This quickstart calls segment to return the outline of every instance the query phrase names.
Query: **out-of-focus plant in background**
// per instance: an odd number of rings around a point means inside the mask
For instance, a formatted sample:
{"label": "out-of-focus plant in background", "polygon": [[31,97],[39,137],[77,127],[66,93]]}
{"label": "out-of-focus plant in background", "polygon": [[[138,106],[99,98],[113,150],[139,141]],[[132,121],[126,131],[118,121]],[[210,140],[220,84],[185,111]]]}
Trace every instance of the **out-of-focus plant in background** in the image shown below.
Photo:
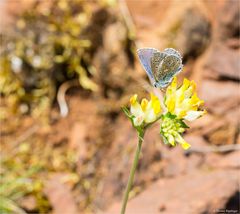
{"label": "out-of-focus plant in background", "polygon": [[23,196],[30,196],[34,200],[33,205],[36,209],[35,212],[46,213],[50,208],[49,203],[43,191],[44,183],[46,180],[46,173],[52,173],[60,171],[71,171],[65,178],[68,183],[75,184],[79,179],[77,175],[73,170],[76,166],[76,157],[74,151],[68,149],[62,150],[62,148],[54,149],[52,144],[45,145],[42,140],[35,137],[33,137],[20,143],[16,142],[9,142],[13,145],[9,145],[4,151],[7,153],[1,153],[0,166],[0,212],[5,213],[21,213],[25,212],[21,208],[20,204],[24,203]]}
{"label": "out-of-focus plant in background", "polygon": [[[6,35],[2,35],[2,43],[0,63],[1,63],[0,82],[0,92],[4,99],[4,106],[11,107],[12,112],[24,113],[31,112],[35,116],[45,115],[55,98],[56,90],[60,84],[69,79],[78,78],[80,84],[83,88],[95,91],[97,90],[97,86],[91,79],[94,70],[90,65],[90,49],[91,43],[86,36],[86,28],[89,23],[91,16],[91,9],[87,1],[71,1],[70,5],[68,1],[60,1],[56,0],[44,9],[39,10],[38,1],[16,21],[16,25],[10,34]],[[8,116],[6,109],[2,109],[1,118],[3,119]]]}
{"label": "out-of-focus plant in background", "polygon": [[[83,90],[88,90],[94,92],[98,91],[98,86],[94,80],[95,70],[92,64],[92,57],[94,50],[94,45],[92,42],[96,36],[89,27],[92,24],[93,12],[96,8],[106,14],[109,6],[115,5],[115,1],[98,1],[94,2],[78,0],[73,1],[61,0],[53,0],[47,7],[42,7],[41,2],[37,1],[26,11],[18,17],[16,17],[16,23],[1,36],[0,63],[0,93],[1,97],[0,112],[0,119],[2,123],[10,124],[11,130],[18,131],[15,123],[10,123],[11,118],[16,118],[21,119],[21,115],[29,115],[38,119],[48,119],[52,105],[56,98],[57,92],[61,84],[70,80],[76,80]],[[59,148],[58,150],[51,144],[46,145],[43,139],[31,137],[30,139],[25,139],[18,142],[17,139],[12,142],[4,142],[4,152],[1,150],[0,173],[0,213],[26,213],[21,207],[23,196],[29,195],[35,197],[35,212],[47,213],[51,208],[43,192],[44,181],[46,181],[46,174],[62,171],[68,171],[68,181],[73,185],[79,182],[81,176],[76,174],[76,163],[75,154],[72,150]],[[89,193],[81,204],[82,209],[91,204],[91,193]],[[80,185],[84,186],[86,182],[83,178]],[[10,129],[1,127],[8,132]],[[85,188],[79,187],[80,191]],[[97,28],[96,33],[100,34],[103,32],[97,32]]]}
{"label": "out-of-focus plant in background", "polygon": [[[0,213],[25,213],[24,209],[21,209],[18,203],[24,195],[29,194],[36,194],[36,197],[41,204],[40,206],[43,212],[45,210],[44,206],[46,205],[48,210],[48,204],[41,193],[42,183],[40,178],[34,178],[34,174],[40,170],[40,165],[35,163],[26,165],[22,161],[18,161],[22,158],[26,157],[26,153],[23,151],[26,150],[26,144],[22,144],[21,148],[16,148],[15,151],[10,154],[1,157],[0,166],[1,166],[0,177],[1,175],[0,184]],[[11,155],[18,155],[18,159],[13,159]]]}

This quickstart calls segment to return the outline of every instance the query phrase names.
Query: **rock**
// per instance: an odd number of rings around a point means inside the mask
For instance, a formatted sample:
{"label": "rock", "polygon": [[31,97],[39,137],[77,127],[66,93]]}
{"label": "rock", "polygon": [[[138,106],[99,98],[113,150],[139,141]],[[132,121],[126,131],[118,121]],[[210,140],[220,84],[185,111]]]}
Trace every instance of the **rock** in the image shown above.
{"label": "rock", "polygon": [[219,8],[218,12],[217,21],[218,19],[217,33],[218,37],[223,40],[234,37],[239,38],[240,28],[240,23],[239,21],[240,19],[239,2],[235,0],[225,0],[222,6],[222,7]]}
{"label": "rock", "polygon": [[240,48],[240,42],[239,38],[230,38],[232,39],[228,39],[226,42],[226,45],[231,49],[235,49],[236,50]]}
{"label": "rock", "polygon": [[36,199],[34,196],[30,195],[28,196],[26,196],[20,199],[18,202],[23,209],[29,211],[36,211],[37,206]]}
{"label": "rock", "polygon": [[46,184],[46,186],[44,190],[45,193],[50,202],[50,203],[53,208],[53,214],[66,213],[76,214],[79,213],[76,205],[74,201],[74,198],[68,185],[64,184],[62,181],[62,175],[54,175]]}
{"label": "rock", "polygon": [[107,151],[106,149],[104,153],[105,159],[101,159],[102,165],[108,174],[104,175],[101,181],[101,190],[99,193],[99,197],[97,197],[97,203],[100,208],[104,208],[109,204],[119,199],[119,196],[122,196],[128,176],[132,162],[134,153],[137,143],[137,135],[132,127],[130,122],[125,117],[121,117],[115,126],[115,131],[116,129],[114,140],[111,145],[109,145]]}
{"label": "rock", "polygon": [[[126,214],[132,214],[134,213],[143,214],[150,213],[148,214],[163,213],[212,213],[218,209],[224,208],[230,197],[238,191],[238,181],[239,177],[237,170],[219,170],[209,171],[197,170],[187,174],[178,176],[174,178],[164,179],[160,179],[136,197],[129,201],[126,211]],[[120,210],[120,203],[117,203],[104,213],[118,214]]]}
{"label": "rock", "polygon": [[201,129],[209,125],[210,124],[211,124],[218,119],[220,119],[215,117],[211,114],[208,113],[203,116],[205,117],[201,117],[196,120],[190,122],[192,123],[188,125],[191,125],[191,131],[195,131],[196,130]]}
{"label": "rock", "polygon": [[224,155],[211,154],[206,157],[205,163],[209,166],[214,168],[225,169],[240,169],[240,163],[239,159],[240,155],[240,151],[234,151],[236,152],[232,152],[223,156]]}
{"label": "rock", "polygon": [[239,121],[240,120],[236,119],[240,117],[240,113],[239,108],[235,108],[228,111],[224,114],[225,118],[219,115],[218,117],[208,114],[201,118],[195,121],[190,124],[189,125],[191,129],[189,130],[192,134],[196,135],[200,135],[202,136],[211,143],[215,145],[228,144],[235,144],[237,141],[238,130],[237,129],[239,125]]}
{"label": "rock", "polygon": [[[190,133],[191,134],[186,134],[184,137],[185,140],[190,144],[191,144],[191,146],[190,151],[193,148],[203,148],[203,149],[208,147],[209,145],[207,141],[203,138],[204,137],[198,134]],[[186,152],[187,154],[187,151]]]}
{"label": "rock", "polygon": [[239,50],[233,49],[230,48],[226,46],[219,42],[220,43],[213,44],[210,50],[209,50],[207,58],[206,56],[205,66],[204,64],[205,68],[203,75],[208,78],[211,78],[223,80],[232,80],[236,81],[240,79],[240,75],[239,72],[240,68],[239,57]]}
{"label": "rock", "polygon": [[166,16],[171,5],[171,1],[162,1],[150,0],[146,2],[141,0],[141,4],[136,5],[136,1],[128,0],[126,2],[129,9],[129,11],[133,19],[133,21],[136,27],[137,39],[142,43],[140,44],[143,48],[144,46],[151,47],[162,48],[161,39],[160,41],[158,33],[159,27],[160,29],[162,25],[161,25]]}
{"label": "rock", "polygon": [[200,96],[205,102],[204,107],[214,113],[220,114],[222,116],[223,112],[225,114],[227,111],[239,105],[240,100],[239,91],[239,85],[233,82],[229,81],[224,82],[224,84],[221,82],[209,80],[204,80],[201,85]]}
{"label": "rock", "polygon": [[164,177],[168,177],[177,176],[181,174],[186,174],[199,167],[204,163],[203,158],[202,156],[197,154],[198,153],[191,153],[191,149],[196,149],[200,148],[203,149],[208,147],[208,144],[205,139],[201,136],[192,133],[184,135],[184,138],[191,146],[190,150],[184,152],[180,146],[174,148],[167,152],[163,152],[163,161],[165,161],[165,164],[163,169],[163,173]]}
{"label": "rock", "polygon": [[83,160],[87,157],[87,153],[86,138],[87,137],[86,130],[86,123],[85,125],[79,122],[76,122],[72,128],[70,136],[69,148],[74,150],[76,151],[76,155],[80,158],[79,159]]}
{"label": "rock", "polygon": [[219,117],[213,115],[209,113],[207,113],[207,114],[200,118],[191,122],[192,123],[188,123],[191,129],[191,133],[204,134],[208,133],[219,128],[220,127],[222,127],[226,122],[225,120]]}
{"label": "rock", "polygon": [[[180,48],[180,52],[187,55],[193,52],[198,55],[205,47],[209,38],[210,30],[210,25],[205,3],[204,1],[184,1],[182,2],[174,0],[170,1],[162,1],[150,0],[147,2],[141,2],[141,4],[137,4],[133,1],[128,0],[127,3],[134,22],[136,25],[137,37],[141,43],[141,46],[153,47],[161,49],[168,47],[176,47]],[[185,34],[182,38],[180,34]],[[183,37],[187,35],[187,40]],[[181,37],[181,39],[176,39],[177,37]],[[187,48],[183,47],[187,44]]]}
{"label": "rock", "polygon": [[229,111],[227,111],[225,117],[231,124],[235,124],[235,126],[239,126],[239,120],[235,119],[238,118],[240,118],[240,110],[239,105],[237,106],[234,108],[233,108]]}
{"label": "rock", "polygon": [[181,27],[179,27],[179,31],[177,32],[176,39],[176,45],[178,49],[180,49],[182,54],[185,59],[188,58],[194,58],[201,54],[205,49],[210,41],[211,34],[210,36],[211,27],[210,23],[206,16],[203,15],[199,10],[194,7],[185,11],[184,15],[183,15],[181,23],[180,22]]}
{"label": "rock", "polygon": [[125,26],[121,23],[120,22],[116,22],[107,26],[103,33],[103,46],[106,51],[110,54],[115,56],[119,54],[123,49],[124,45],[125,42],[126,44],[127,36],[127,30]]}
{"label": "rock", "polygon": [[[213,116],[208,113],[208,114],[201,118],[197,120],[196,120],[189,124],[190,128],[190,132],[195,135],[207,136],[210,134],[214,133],[219,130],[223,130],[228,128],[228,126],[234,126],[226,120],[224,118]],[[199,140],[196,141],[199,142]],[[202,144],[201,146],[203,146]]]}
{"label": "rock", "polygon": [[[152,174],[149,170],[151,164],[158,163],[162,160],[163,157],[162,156],[163,151],[162,149],[164,146],[162,142],[162,140],[159,133],[159,127],[156,123],[156,125],[151,128],[152,129],[148,129],[144,137],[144,143],[142,149],[142,159],[140,163],[139,164],[140,173],[144,176],[146,170],[150,172],[147,174]],[[154,175],[150,176],[153,177],[153,176]]]}
{"label": "rock", "polygon": [[229,124],[227,124],[225,125],[211,133],[206,134],[205,136],[211,144],[216,145],[234,144],[235,143],[236,133],[237,133],[236,126]]}
{"label": "rock", "polygon": [[[107,206],[110,202],[114,202],[122,198],[129,175],[130,170],[134,156],[135,151],[137,144],[137,135],[136,131],[132,127],[130,121],[127,120],[126,117],[119,117],[115,125],[114,139],[107,151],[104,154],[105,160],[102,161],[102,166],[106,167],[106,172],[112,172],[104,175],[101,183],[102,188],[102,192],[98,192],[101,197],[98,197],[98,201],[99,207],[103,208]],[[162,158],[163,150],[169,150],[166,146],[162,145],[162,143],[159,134],[159,126],[150,128],[147,132],[142,146],[142,150],[134,182],[134,188],[132,192],[133,195],[139,191],[139,187],[141,188],[150,184],[154,180],[155,180],[161,176],[162,168],[163,167]]]}
{"label": "rock", "polygon": [[[165,177],[172,177],[187,173],[198,167],[202,162],[202,160],[201,156],[195,154],[189,155],[191,156],[186,157],[184,152],[180,146],[177,147],[173,148],[169,151],[164,153],[166,154],[162,156],[164,157],[162,161],[164,162],[164,166],[162,170],[164,178]],[[184,135],[184,139],[193,146],[196,146],[193,144],[198,143],[199,140],[197,136],[194,139],[193,135],[192,137],[185,137]]]}
{"label": "rock", "polygon": [[198,121],[194,121],[193,126],[190,123],[191,130],[190,130],[192,134],[204,136],[205,140],[206,140],[212,144],[217,145],[229,144],[233,144],[236,142],[237,128],[237,121],[239,121],[235,118],[236,114],[234,116],[227,120],[222,118],[210,116],[211,115],[207,115],[202,118],[199,119],[199,123],[198,125]]}

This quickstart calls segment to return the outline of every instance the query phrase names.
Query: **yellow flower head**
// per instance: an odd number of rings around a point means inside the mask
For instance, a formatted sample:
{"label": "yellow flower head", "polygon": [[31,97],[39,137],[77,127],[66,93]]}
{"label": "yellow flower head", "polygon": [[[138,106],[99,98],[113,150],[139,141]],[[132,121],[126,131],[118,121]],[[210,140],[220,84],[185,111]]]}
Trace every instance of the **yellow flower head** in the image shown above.
{"label": "yellow flower head", "polygon": [[149,125],[161,119],[160,126],[160,133],[163,138],[165,144],[168,144],[174,146],[180,144],[184,150],[189,149],[191,145],[183,139],[182,135],[188,126],[185,124],[185,120],[192,121],[203,115],[207,111],[198,109],[203,104],[203,100],[200,100],[196,92],[196,85],[194,81],[189,81],[188,79],[184,79],[183,83],[179,88],[177,85],[177,79],[175,76],[170,86],[167,88],[164,101],[167,111],[163,115],[162,112],[161,105],[159,99],[152,92],[150,95],[150,100],[143,98],[140,103],[136,94],[130,98],[130,111],[125,108],[123,109],[125,113],[131,121],[133,125],[141,135]]}
{"label": "yellow flower head", "polygon": [[165,145],[166,144],[170,144],[172,146],[176,146],[177,144],[177,143],[181,145],[183,149],[187,149],[190,148],[191,145],[186,142],[182,137],[181,134],[186,130],[184,129],[189,127],[182,121],[182,119],[177,119],[176,115],[172,115],[171,113],[168,113],[162,117],[162,121],[160,129],[160,132],[164,140]]}
{"label": "yellow flower head", "polygon": [[189,121],[192,121],[196,119],[206,113],[205,109],[204,111],[198,109],[204,102],[198,98],[197,94],[196,93],[196,85],[194,81],[189,81],[189,80],[185,78],[182,85],[178,88],[177,85],[177,77],[174,77],[174,78],[170,86],[168,86],[166,93],[165,100],[165,104],[168,110],[171,114],[175,115],[180,119],[182,118]]}
{"label": "yellow flower head", "polygon": [[158,98],[152,93],[150,95],[151,98],[150,101],[145,98],[142,99],[140,104],[139,102],[138,102],[136,94],[131,97],[130,100],[130,105],[131,103],[130,110],[131,114],[134,116],[133,121],[133,122],[135,126],[139,126],[143,124],[144,123],[149,124],[147,123],[151,123],[158,119],[162,112],[160,102]]}

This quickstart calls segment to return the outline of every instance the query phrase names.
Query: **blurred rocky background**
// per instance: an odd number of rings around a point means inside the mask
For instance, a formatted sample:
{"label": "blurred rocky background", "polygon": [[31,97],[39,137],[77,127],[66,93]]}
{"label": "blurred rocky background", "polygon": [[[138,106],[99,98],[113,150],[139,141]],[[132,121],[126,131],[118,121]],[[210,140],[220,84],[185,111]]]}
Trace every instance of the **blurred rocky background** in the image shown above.
{"label": "blurred rocky background", "polygon": [[158,128],[153,127],[146,135],[141,158],[127,210],[128,214],[183,213],[223,213],[230,209],[235,213],[239,213],[239,179],[240,159],[239,144],[240,92],[239,87],[240,71],[239,54],[240,4],[238,0],[169,0],[158,0],[140,1],[134,0],[70,1],[58,0],[46,1],[24,0],[4,0],[0,2],[1,24],[1,71],[0,88],[1,148],[0,213],[54,213],[58,214],[91,213],[119,213],[121,198],[126,184],[136,145],[136,134],[131,125],[120,110],[121,106],[128,104],[129,97],[134,93],[146,96],[150,87],[146,85],[148,80],[136,57],[136,47],[154,47],[160,49],[171,47],[178,49],[183,56],[185,66],[180,78],[187,77],[196,81],[200,97],[205,100],[205,104],[208,114],[191,124],[191,129],[184,136],[188,142],[192,144],[192,149],[186,152],[179,148],[169,148],[162,144]]}

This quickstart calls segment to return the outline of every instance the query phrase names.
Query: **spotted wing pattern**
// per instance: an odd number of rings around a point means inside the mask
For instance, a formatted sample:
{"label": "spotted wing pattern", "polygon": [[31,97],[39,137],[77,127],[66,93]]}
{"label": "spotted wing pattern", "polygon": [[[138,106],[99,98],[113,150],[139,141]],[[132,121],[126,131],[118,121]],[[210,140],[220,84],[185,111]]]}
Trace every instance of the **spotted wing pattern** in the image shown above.
{"label": "spotted wing pattern", "polygon": [[152,54],[154,55],[151,58],[151,67],[154,79],[156,80],[154,81],[157,81],[158,73],[159,66],[160,64],[164,59],[164,58],[168,55],[162,52],[159,51]]}
{"label": "spotted wing pattern", "polygon": [[138,55],[141,63],[145,70],[150,80],[154,86],[161,88],[165,88],[172,81],[173,77],[181,71],[183,67],[182,62],[182,58],[179,52],[172,48],[168,48],[161,52],[156,49],[152,48],[143,48],[137,50]]}
{"label": "spotted wing pattern", "polygon": [[158,75],[156,79],[157,82],[159,87],[166,87],[172,80],[175,75],[181,71],[182,67],[182,63],[181,58],[175,55],[168,55],[168,56],[164,58],[164,59],[160,64],[158,68]]}

